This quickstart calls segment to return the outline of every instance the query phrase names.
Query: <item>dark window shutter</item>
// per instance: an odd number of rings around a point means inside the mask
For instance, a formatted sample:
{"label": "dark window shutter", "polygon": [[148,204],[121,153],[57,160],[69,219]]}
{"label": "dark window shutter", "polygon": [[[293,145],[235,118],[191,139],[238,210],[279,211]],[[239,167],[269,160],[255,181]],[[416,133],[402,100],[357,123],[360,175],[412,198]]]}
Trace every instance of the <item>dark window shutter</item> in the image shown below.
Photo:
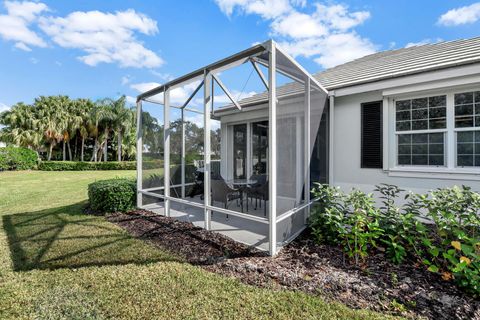
{"label": "dark window shutter", "polygon": [[383,166],[382,130],[382,101],[372,102],[361,104],[361,168],[382,168]]}

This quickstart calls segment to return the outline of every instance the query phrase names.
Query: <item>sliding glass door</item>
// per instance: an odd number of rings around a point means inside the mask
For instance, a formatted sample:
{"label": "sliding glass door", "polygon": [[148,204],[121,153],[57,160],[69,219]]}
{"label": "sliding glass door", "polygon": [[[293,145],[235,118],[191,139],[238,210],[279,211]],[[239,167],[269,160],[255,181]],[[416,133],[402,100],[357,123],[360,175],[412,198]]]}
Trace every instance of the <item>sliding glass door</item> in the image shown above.
{"label": "sliding glass door", "polygon": [[268,121],[262,121],[260,122],[256,122],[251,124],[252,129],[252,137],[251,135],[252,143],[252,174],[258,175],[263,174],[267,174],[268,154]]}
{"label": "sliding glass door", "polygon": [[246,173],[247,153],[247,124],[233,125],[233,157],[234,165],[233,163],[234,179],[247,179]]}

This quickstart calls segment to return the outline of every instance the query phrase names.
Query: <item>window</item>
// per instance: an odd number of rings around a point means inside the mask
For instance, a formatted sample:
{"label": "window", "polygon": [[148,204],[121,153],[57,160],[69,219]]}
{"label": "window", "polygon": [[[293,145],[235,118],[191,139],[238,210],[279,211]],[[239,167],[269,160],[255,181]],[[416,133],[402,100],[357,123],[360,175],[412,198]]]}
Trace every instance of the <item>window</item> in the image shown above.
{"label": "window", "polygon": [[424,130],[433,129],[446,129],[446,95],[438,96],[432,97],[398,101],[396,103],[396,130],[399,131]]}
{"label": "window", "polygon": [[444,166],[444,133],[423,133],[421,134],[404,134],[398,135],[398,165],[419,165],[440,166]]}
{"label": "window", "polygon": [[455,128],[476,127],[480,127],[480,91],[476,92],[471,92],[455,94],[454,100],[455,102]]}
{"label": "window", "polygon": [[454,95],[455,117],[456,145],[456,165],[459,167],[480,167],[480,91],[470,92],[458,93]]}
{"label": "window", "polygon": [[445,134],[447,127],[447,110],[446,95],[440,95],[438,96],[426,97],[413,99],[396,101],[395,107],[396,117],[395,121],[397,138],[397,164],[404,166],[445,166]]}
{"label": "window", "polygon": [[476,166],[480,166],[480,131],[461,131],[457,133],[457,166],[467,167]]}

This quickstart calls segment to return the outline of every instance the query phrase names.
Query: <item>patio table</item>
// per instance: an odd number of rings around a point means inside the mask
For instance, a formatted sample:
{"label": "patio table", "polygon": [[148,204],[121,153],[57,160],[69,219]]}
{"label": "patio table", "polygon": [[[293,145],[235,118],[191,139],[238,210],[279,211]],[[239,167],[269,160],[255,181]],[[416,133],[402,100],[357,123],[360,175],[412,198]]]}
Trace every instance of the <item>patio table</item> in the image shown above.
{"label": "patio table", "polygon": [[[231,179],[226,181],[226,183],[235,186],[233,187],[237,187],[240,193],[240,201],[245,201],[245,191],[248,186],[256,184],[258,182],[257,180],[249,179]],[[246,202],[247,211],[248,213],[248,198]],[[243,211],[243,204],[242,206],[242,213]]]}

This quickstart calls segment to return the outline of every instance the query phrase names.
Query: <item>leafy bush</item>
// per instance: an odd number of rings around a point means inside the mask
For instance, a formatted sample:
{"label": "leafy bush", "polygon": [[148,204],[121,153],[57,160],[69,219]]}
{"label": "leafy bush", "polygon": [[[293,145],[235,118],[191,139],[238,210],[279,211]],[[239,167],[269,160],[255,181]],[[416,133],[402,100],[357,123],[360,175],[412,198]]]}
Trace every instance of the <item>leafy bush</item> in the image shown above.
{"label": "leafy bush", "polygon": [[424,225],[416,218],[420,212],[416,210],[412,210],[412,206],[408,205],[403,209],[396,206],[395,201],[399,194],[404,191],[396,186],[385,184],[376,185],[376,190],[379,194],[383,205],[380,209],[380,226],[385,231],[381,241],[386,247],[386,251],[387,255],[394,263],[399,264],[403,262],[407,255],[407,248],[412,249],[417,253],[419,249],[417,244],[417,240],[425,233],[426,229]]}
{"label": "leafy bush", "polygon": [[319,200],[313,210],[309,223],[315,241],[341,245],[346,255],[354,259],[356,264],[381,244],[388,258],[395,263],[402,263],[408,256],[417,261],[423,263],[428,270],[442,275],[443,279],[448,280],[454,279],[459,286],[475,295],[480,295],[480,195],[467,187],[457,187],[434,190],[424,195],[408,194],[407,203],[401,207],[395,206],[395,200],[402,190],[395,186],[383,184],[376,187],[383,205],[377,209],[374,203],[373,196],[354,189],[349,195],[345,194],[338,189],[324,185],[317,185],[312,192]]}
{"label": "leafy bush", "polygon": [[313,191],[314,196],[319,198],[317,207],[313,209],[313,214],[310,219],[310,226],[313,234],[317,241],[321,242],[324,241],[328,243],[342,245],[346,254],[358,264],[359,260],[365,258],[368,254],[369,248],[377,247],[377,242],[383,232],[379,223],[379,210],[375,208],[373,194],[367,194],[355,189],[347,196],[337,188],[318,184]]}
{"label": "leafy bush", "polygon": [[129,179],[112,179],[106,180],[99,181],[89,184],[88,189],[88,195],[90,207],[95,211],[102,213],[116,212],[121,211],[127,211],[133,209],[136,205],[136,181]]}
{"label": "leafy bush", "polygon": [[432,232],[424,234],[421,240],[424,250],[421,261],[433,272],[441,272],[444,279],[454,279],[462,288],[480,295],[480,194],[474,192],[468,187],[463,186],[462,188],[456,187],[432,191],[430,195],[410,195],[415,211],[424,211],[426,216],[434,222]]}
{"label": "leafy bush", "polygon": [[38,164],[38,169],[44,171],[75,171],[98,170],[136,170],[136,161],[128,161],[118,162],[114,161],[106,162],[87,162],[65,161],[43,161]]}
{"label": "leafy bush", "polygon": [[7,147],[0,148],[0,171],[7,170],[26,170],[35,169],[37,165],[38,160],[38,156],[35,151],[31,150],[27,148],[19,147],[9,146]]}

